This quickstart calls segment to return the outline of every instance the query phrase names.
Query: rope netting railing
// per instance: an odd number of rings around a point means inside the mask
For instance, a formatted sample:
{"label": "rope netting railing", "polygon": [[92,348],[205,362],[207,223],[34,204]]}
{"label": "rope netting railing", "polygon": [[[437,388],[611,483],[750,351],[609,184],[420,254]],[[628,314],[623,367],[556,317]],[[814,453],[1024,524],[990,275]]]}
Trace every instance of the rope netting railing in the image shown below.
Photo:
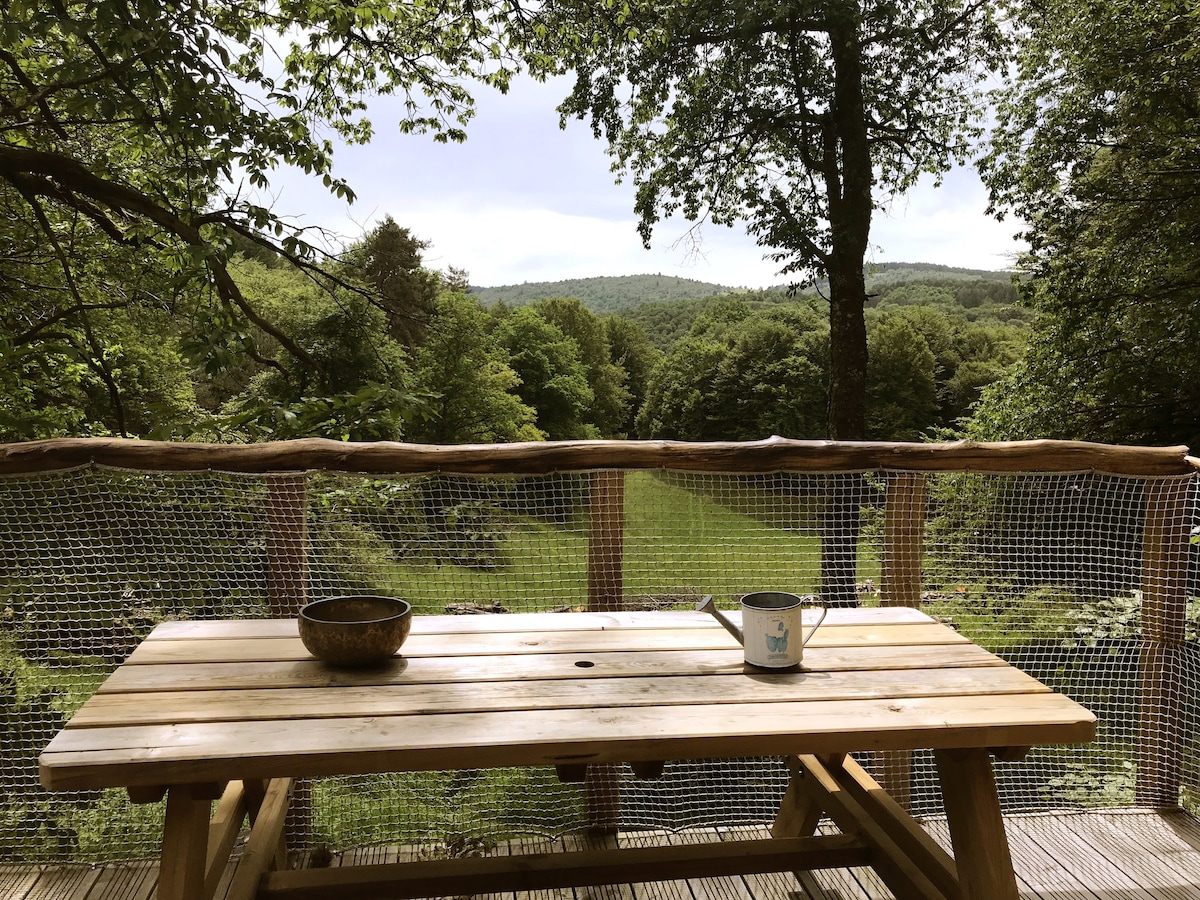
{"label": "rope netting railing", "polygon": [[[163,811],[160,805],[132,805],[120,790],[51,795],[38,786],[37,756],[58,728],[156,623],[170,619],[292,616],[304,600],[344,592],[386,593],[409,599],[419,614],[598,609],[690,609],[703,593],[730,607],[748,591],[782,589],[840,604],[917,606],[1097,713],[1099,736],[1087,747],[1036,747],[1024,759],[996,764],[1002,802],[1009,811],[1192,805],[1200,783],[1196,573],[1189,537],[1200,516],[1199,483],[1181,454],[1133,453],[1133,463],[1082,468],[1057,445],[1026,446],[1015,462],[999,446],[983,471],[975,455],[895,467],[896,445],[877,445],[869,466],[829,445],[764,442],[724,455],[659,459],[641,445],[567,465],[548,444],[537,463],[515,465],[492,447],[420,464],[420,472],[340,457],[288,466],[240,463],[223,448],[207,448],[208,465],[46,464],[0,468],[0,861],[135,859],[157,853]],[[319,779],[304,793],[297,828],[331,850],[376,843],[436,845],[455,853],[511,835],[559,835],[589,825],[588,789],[537,769],[405,773]],[[627,829],[770,823],[787,780],[782,760],[670,761],[661,779],[639,780],[627,768],[613,767],[618,826]],[[932,760],[920,754],[863,759],[918,816],[941,811]],[[645,450],[653,464],[627,456]]]}

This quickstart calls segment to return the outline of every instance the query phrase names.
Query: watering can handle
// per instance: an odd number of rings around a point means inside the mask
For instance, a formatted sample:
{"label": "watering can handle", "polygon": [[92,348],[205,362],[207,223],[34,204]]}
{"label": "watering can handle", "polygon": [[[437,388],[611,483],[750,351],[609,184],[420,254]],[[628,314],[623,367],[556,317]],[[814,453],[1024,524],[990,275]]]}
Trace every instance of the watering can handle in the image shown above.
{"label": "watering can handle", "polygon": [[820,607],[821,611],[816,623],[812,627],[806,636],[802,637],[801,646],[806,646],[809,641],[812,637],[817,629],[822,623],[828,612],[828,607]]}

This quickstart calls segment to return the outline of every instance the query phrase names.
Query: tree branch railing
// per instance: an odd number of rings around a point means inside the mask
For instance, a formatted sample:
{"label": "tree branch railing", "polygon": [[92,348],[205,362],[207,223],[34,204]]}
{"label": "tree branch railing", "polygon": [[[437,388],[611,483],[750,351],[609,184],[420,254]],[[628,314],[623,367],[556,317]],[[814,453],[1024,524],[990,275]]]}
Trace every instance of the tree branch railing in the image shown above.
{"label": "tree branch railing", "polygon": [[69,438],[0,445],[0,476],[93,465],[164,471],[216,471],[266,473],[314,469],[363,473],[532,474],[609,469],[666,469],[720,473],[913,471],[1040,472],[1087,471],[1136,476],[1184,475],[1197,471],[1184,446],[1155,448],[1050,440],[986,443],[966,441],[930,444],[873,442],[802,441],[773,437],[755,442],[577,441],[439,446],[388,442],[352,443],[316,438],[242,445],[147,441],[113,438]]}

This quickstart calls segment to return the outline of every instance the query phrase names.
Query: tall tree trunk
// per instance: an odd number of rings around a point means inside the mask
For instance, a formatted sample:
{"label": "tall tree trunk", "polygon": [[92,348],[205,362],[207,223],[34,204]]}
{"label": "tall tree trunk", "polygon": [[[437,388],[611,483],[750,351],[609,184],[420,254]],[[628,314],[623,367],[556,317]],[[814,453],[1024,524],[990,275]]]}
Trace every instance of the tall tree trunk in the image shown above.
{"label": "tall tree trunk", "polygon": [[[872,170],[863,95],[861,46],[856,11],[849,10],[831,23],[829,32],[835,76],[831,131],[826,150],[833,170],[827,177],[831,238],[828,272],[830,285],[830,346],[829,437],[833,440],[863,440],[866,436],[866,371],[868,356],[864,311],[866,299],[864,269],[872,212]],[[861,519],[863,476],[852,473],[830,477],[822,520],[821,594],[828,606],[857,606],[856,568]]]}
{"label": "tall tree trunk", "polygon": [[830,375],[829,439],[835,440],[863,440],[866,436],[866,385],[867,343],[864,314],[866,298],[864,270],[873,207],[872,194],[873,177],[863,94],[862,51],[856,12],[851,11],[831,22],[829,32],[834,68],[834,102],[826,149],[828,170],[826,179],[831,233],[831,248],[828,267],[831,306],[830,331],[831,366]]}
{"label": "tall tree trunk", "polygon": [[866,386],[867,342],[864,316],[865,286],[861,255],[857,261],[850,259],[837,268],[830,266],[830,371],[828,425],[828,437],[832,440],[861,440],[866,438]]}

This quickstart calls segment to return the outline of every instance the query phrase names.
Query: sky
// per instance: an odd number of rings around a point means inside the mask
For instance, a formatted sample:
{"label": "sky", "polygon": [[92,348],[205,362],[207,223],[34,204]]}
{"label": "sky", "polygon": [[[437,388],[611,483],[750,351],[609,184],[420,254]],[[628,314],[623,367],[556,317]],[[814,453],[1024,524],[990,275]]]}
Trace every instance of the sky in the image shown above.
{"label": "sky", "polygon": [[[767,287],[788,281],[743,230],[708,224],[701,228],[698,242],[689,237],[691,222],[670,219],[657,224],[651,249],[645,249],[637,232],[632,184],[616,183],[604,142],[595,139],[586,123],[572,120],[561,130],[555,108],[569,89],[565,80],[544,84],[521,78],[505,96],[484,87],[476,88],[477,113],[467,126],[468,140],[462,144],[440,144],[427,135],[402,135],[397,128],[401,106],[395,98],[373,98],[368,115],[375,127],[375,139],[367,146],[337,146],[334,174],[348,180],[358,197],[352,206],[330,195],[316,179],[280,169],[272,180],[273,209],[299,225],[318,226],[352,241],[388,215],[430,244],[424,255],[426,267],[466,269],[473,285],[485,287],[610,275],[661,273],[739,288]],[[1010,220],[998,222],[985,215],[986,193],[970,168],[951,171],[938,189],[927,180],[874,216],[870,262],[920,262],[989,270],[1007,269],[1021,246],[1012,238],[1019,226]]]}

